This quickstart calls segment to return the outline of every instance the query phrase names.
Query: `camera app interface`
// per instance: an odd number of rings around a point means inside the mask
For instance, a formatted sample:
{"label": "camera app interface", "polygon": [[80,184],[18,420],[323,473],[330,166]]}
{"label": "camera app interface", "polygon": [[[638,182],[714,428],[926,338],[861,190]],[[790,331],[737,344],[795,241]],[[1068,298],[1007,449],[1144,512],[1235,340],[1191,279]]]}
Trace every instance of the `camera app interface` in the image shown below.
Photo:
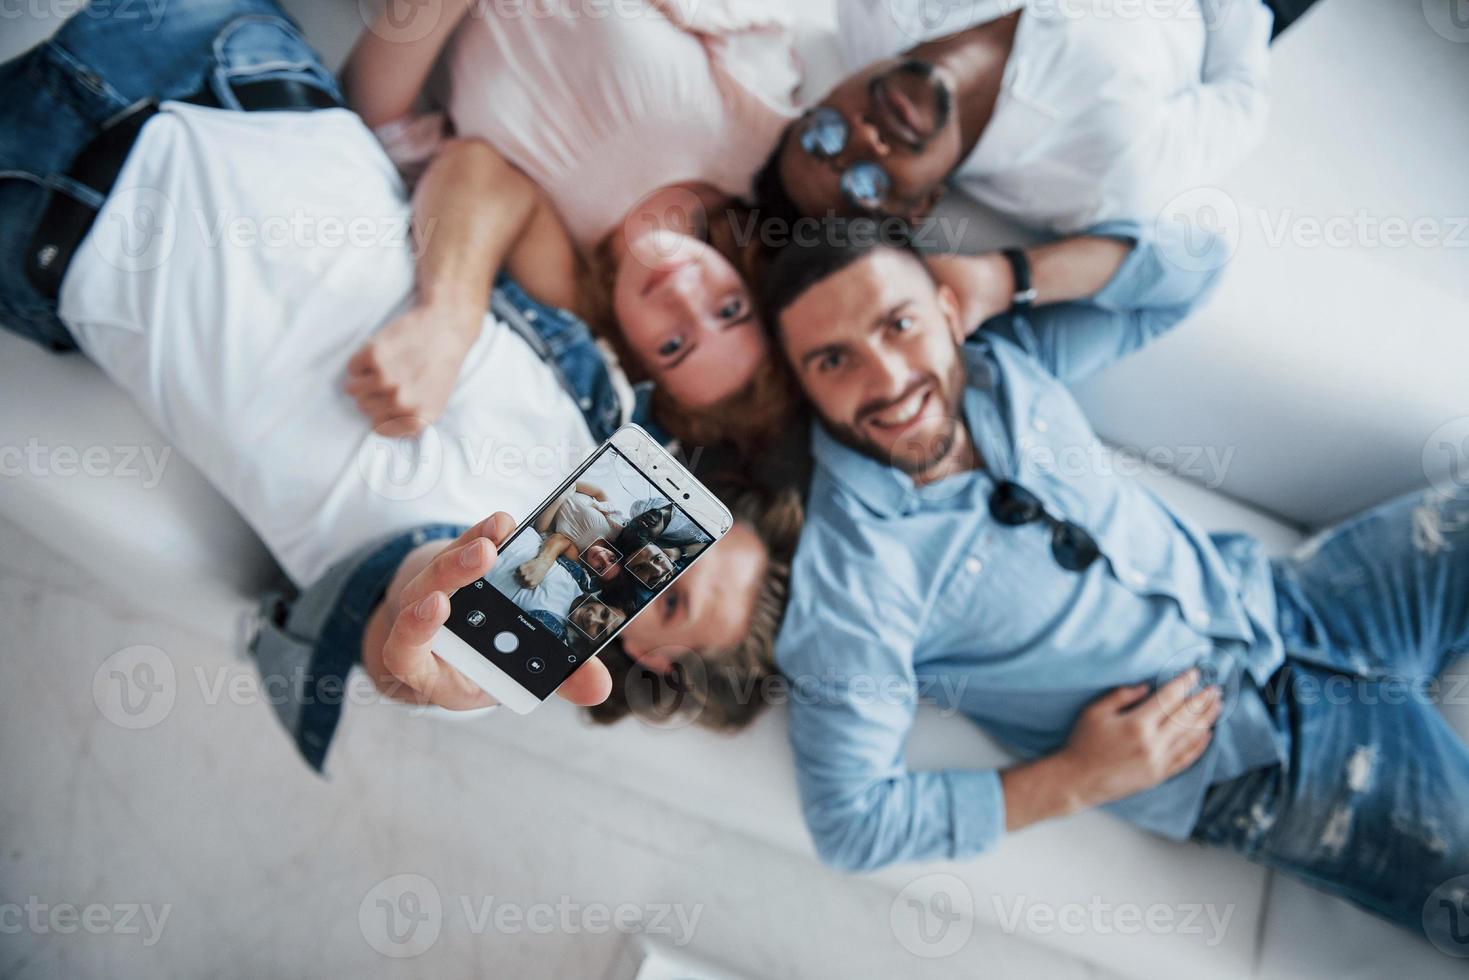
{"label": "camera app interface", "polygon": [[543,700],[583,662],[597,652],[633,616],[670,584],[715,539],[619,451],[608,445],[565,490],[501,548],[496,565],[485,578],[454,594],[452,618],[455,632],[500,669]]}

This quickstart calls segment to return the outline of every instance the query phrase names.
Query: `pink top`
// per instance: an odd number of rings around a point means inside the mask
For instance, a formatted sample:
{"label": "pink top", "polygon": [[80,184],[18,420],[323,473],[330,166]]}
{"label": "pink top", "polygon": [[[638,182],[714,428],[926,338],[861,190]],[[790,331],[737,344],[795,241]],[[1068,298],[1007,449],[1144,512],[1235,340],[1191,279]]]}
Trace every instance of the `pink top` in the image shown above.
{"label": "pink top", "polygon": [[[481,0],[453,39],[448,61],[452,89],[446,104],[457,132],[487,140],[538,183],[557,208],[575,240],[585,248],[598,244],[644,196],[667,185],[699,181],[733,195],[749,195],[753,177],[772,151],[784,126],[796,115],[795,93],[800,77],[788,21],[777,0],[515,0]],[[379,133],[400,165],[423,159],[442,130],[441,120],[426,118],[387,126]]]}

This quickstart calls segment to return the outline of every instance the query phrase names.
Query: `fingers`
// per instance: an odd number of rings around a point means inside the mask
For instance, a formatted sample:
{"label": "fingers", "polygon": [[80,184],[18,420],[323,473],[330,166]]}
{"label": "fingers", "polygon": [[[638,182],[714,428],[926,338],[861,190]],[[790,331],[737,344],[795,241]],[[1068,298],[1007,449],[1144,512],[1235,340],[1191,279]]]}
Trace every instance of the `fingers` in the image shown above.
{"label": "fingers", "polygon": [[441,592],[432,592],[401,609],[383,646],[382,661],[384,669],[413,693],[404,700],[435,705],[452,710],[468,710],[494,704],[493,700],[475,685],[436,657],[430,648],[435,633],[447,620],[450,609],[448,597]]}
{"label": "fingers", "polygon": [[379,351],[376,345],[369,341],[355,353],[348,363],[347,368],[349,383],[356,382],[365,383],[376,377],[380,376]]}
{"label": "fingers", "polygon": [[1211,728],[1223,710],[1223,700],[1221,690],[1216,686],[1211,686],[1193,694],[1168,716],[1168,721],[1174,725],[1192,730]]}
{"label": "fingers", "polygon": [[1133,706],[1147,697],[1149,686],[1145,684],[1138,684],[1130,686],[1115,688],[1094,702],[1095,707],[1111,713],[1117,713]]}
{"label": "fingers", "polygon": [[607,699],[612,689],[612,680],[606,667],[599,658],[594,658],[585,663],[561,684],[557,691],[557,695],[578,706],[593,706],[601,703]]}
{"label": "fingers", "polygon": [[1190,732],[1175,744],[1165,771],[1165,778],[1170,778],[1189,768],[1204,754],[1212,740],[1214,734],[1210,728]]}
{"label": "fingers", "polygon": [[1139,710],[1147,712],[1152,719],[1160,723],[1179,708],[1196,686],[1199,676],[1197,668],[1184,672],[1157,690],[1155,694]]}
{"label": "fingers", "polygon": [[404,588],[399,600],[400,608],[406,608],[434,592],[449,593],[468,586],[485,575],[493,568],[498,556],[497,545],[503,542],[513,529],[513,522],[507,514],[497,513],[469,529],[452,544],[437,555]]}
{"label": "fingers", "polygon": [[360,412],[369,419],[374,430],[384,437],[396,438],[420,434],[437,416],[443,407],[404,388],[402,370],[389,371],[387,360],[390,356],[375,338],[369,341],[349,360],[344,390],[356,403]]}
{"label": "fingers", "polygon": [[497,552],[493,544],[484,537],[465,544],[448,547],[433,558],[424,569],[405,586],[400,601],[402,607],[406,607],[433,593],[449,594],[468,586],[488,573],[493,567],[497,558]]}

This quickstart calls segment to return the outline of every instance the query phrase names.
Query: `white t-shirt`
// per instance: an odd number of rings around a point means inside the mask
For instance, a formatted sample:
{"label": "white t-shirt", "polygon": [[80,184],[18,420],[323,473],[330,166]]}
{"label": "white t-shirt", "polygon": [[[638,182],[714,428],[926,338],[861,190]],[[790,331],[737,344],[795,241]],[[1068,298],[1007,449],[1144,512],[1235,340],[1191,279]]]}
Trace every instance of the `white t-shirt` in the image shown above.
{"label": "white t-shirt", "polygon": [[349,111],[242,113],[168,102],[144,129],[109,199],[63,282],[59,311],[83,350],[134,398],[180,453],[188,457],[251,524],[293,580],[304,585],[357,548],[386,534],[433,522],[471,523],[501,509],[521,519],[595,447],[582,416],[551,370],[511,329],[488,315],[441,420],[417,440],[386,439],[375,434],[343,388],[347,361],[377,329],[407,306],[415,288],[409,205],[399,177],[368,129]]}
{"label": "white t-shirt", "polygon": [[1152,220],[1177,195],[1222,178],[1263,140],[1268,114],[1268,47],[1273,15],[1261,0],[1166,0],[1150,4],[1124,0],[978,0],[962,4],[933,4],[925,0],[838,0],[839,29],[849,70],[855,71],[929,41],[954,34],[1023,8],[992,117],[974,149],[953,176],[953,182],[983,204],[1035,228],[1070,233],[1108,219]]}
{"label": "white t-shirt", "polygon": [[487,581],[524,611],[547,611],[563,619],[568,617],[572,604],[584,593],[574,576],[558,562],[554,562],[539,586],[533,590],[524,589],[514,576],[519,566],[537,557],[543,538],[532,529],[527,529],[508,542]]}
{"label": "white t-shirt", "polygon": [[[553,524],[553,529],[571,539],[579,551],[584,551],[602,537],[610,541],[615,537],[620,527],[614,526],[612,518],[604,508],[612,509],[588,495],[573,490],[563,497]],[[613,516],[622,517],[613,511]]]}

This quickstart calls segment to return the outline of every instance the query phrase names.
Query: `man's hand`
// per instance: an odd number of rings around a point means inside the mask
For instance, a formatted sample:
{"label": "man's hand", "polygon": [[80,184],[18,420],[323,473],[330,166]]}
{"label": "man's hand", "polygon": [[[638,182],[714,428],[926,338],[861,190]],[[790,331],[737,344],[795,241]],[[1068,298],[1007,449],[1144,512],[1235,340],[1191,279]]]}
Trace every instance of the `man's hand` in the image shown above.
{"label": "man's hand", "polygon": [[975,255],[928,255],[929,265],[940,282],[952,288],[958,301],[961,326],[966,334],[972,334],[986,321],[1009,310],[1012,305],[1015,292],[1014,273],[1007,260],[997,251]]}
{"label": "man's hand", "polygon": [[348,364],[346,389],[377,432],[389,438],[417,434],[441,416],[454,389],[466,355],[480,333],[484,311],[484,304],[453,306],[417,305],[386,325],[355,354]]}
{"label": "man's hand", "polygon": [[[432,557],[416,552],[406,560],[400,574],[413,573],[404,585],[395,582],[383,604],[374,613],[364,641],[363,665],[381,692],[403,702],[434,705],[452,710],[472,710],[496,703],[476,685],[434,655],[431,646],[436,632],[447,621],[450,611],[449,593],[469,585],[489,572],[497,560],[497,548],[515,528],[511,517],[499,512],[473,528]],[[601,704],[611,692],[611,679],[604,664],[594,657],[564,681],[557,694],[577,705]]]}
{"label": "man's hand", "polygon": [[1146,685],[1115,689],[1092,704],[1081,714],[1061,754],[1074,772],[1085,806],[1096,806],[1152,788],[1188,768],[1205,752],[1213,736],[1212,727],[1223,707],[1218,687],[1209,687],[1190,695],[1198,680],[1198,672],[1191,669],[1148,696]]}
{"label": "man's hand", "polygon": [[1008,829],[1014,830],[1036,822],[1098,806],[1151,788],[1184,771],[1202,756],[1209,744],[1223,704],[1217,686],[1190,694],[1199,679],[1197,670],[1189,670],[1148,696],[1146,684],[1112,690],[1086,708],[1075,724],[1065,747],[1059,753],[1003,772]]}

